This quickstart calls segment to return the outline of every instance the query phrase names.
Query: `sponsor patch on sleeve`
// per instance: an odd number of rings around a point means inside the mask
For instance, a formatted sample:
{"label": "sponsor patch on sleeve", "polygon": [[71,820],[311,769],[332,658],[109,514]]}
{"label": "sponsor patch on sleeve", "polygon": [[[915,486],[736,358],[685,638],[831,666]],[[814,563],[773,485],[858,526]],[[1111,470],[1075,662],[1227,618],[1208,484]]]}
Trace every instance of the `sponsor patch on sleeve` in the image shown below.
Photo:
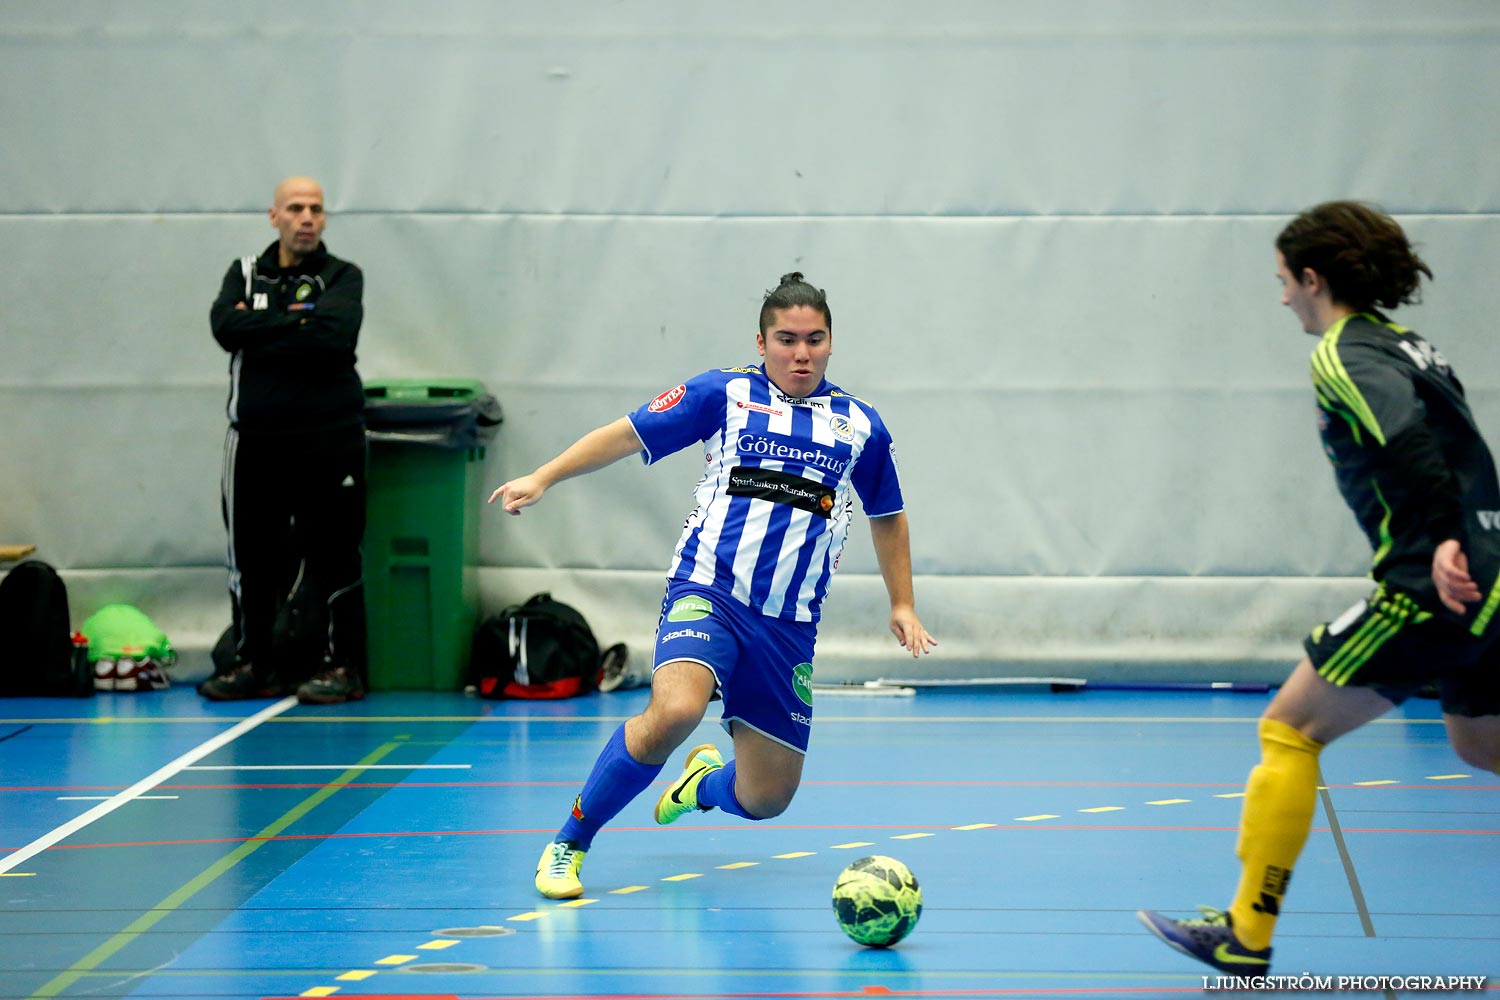
{"label": "sponsor patch on sleeve", "polygon": [[684,383],[663,392],[653,399],[647,407],[648,411],[654,413],[662,412],[670,409],[679,403],[684,397],[686,393],[686,387]]}

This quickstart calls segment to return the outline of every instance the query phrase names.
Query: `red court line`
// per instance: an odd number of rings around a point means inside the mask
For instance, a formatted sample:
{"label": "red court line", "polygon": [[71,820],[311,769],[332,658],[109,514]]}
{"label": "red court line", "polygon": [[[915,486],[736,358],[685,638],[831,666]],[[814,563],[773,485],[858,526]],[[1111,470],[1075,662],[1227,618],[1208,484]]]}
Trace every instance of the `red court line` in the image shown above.
{"label": "red court line", "polygon": [[[803,781],[800,786],[849,787],[928,787],[1111,788],[1242,788],[1244,782],[1099,782],[1077,781],[976,781],[933,780],[874,781]],[[340,786],[347,788],[441,788],[576,787],[581,783],[577,779],[564,781],[535,781],[351,782]],[[285,783],[234,783],[164,784],[156,787],[164,789],[239,789],[322,788],[327,782],[289,782]],[[0,786],[0,792],[30,791],[118,790],[126,786],[117,785],[94,786]],[[670,784],[666,779],[653,784]],[[1357,786],[1326,786],[1332,788]],[[1391,788],[1400,786],[1373,786]]]}
{"label": "red court line", "polygon": [[[1164,987],[1160,986],[1124,987],[982,988],[975,989],[897,990],[876,986],[867,986],[859,990],[843,991],[793,992],[691,993],[655,994],[629,993],[551,994],[527,996],[511,995],[467,1000],[752,1000],[756,998],[786,998],[866,998],[874,996],[916,997],[957,997],[1106,996],[1146,994],[1203,994],[1202,986]],[[344,995],[341,1000],[459,1000],[457,996],[357,995]],[[301,997],[271,997],[264,1000],[301,1000]],[[1500,985],[1486,985],[1483,989],[1488,992],[1500,991]]]}
{"label": "red court line", "polygon": [[[919,787],[1122,788],[1243,788],[1244,782],[1109,782],[1057,781],[803,781],[801,786],[848,787],[864,786]],[[577,787],[581,782],[570,780],[546,782],[509,781],[385,782],[351,782],[340,786],[346,788],[525,788]],[[1319,786],[1331,790],[1389,791],[1394,790],[1445,791],[1459,790],[1493,792],[1499,785],[1463,785],[1451,783],[1371,785],[1350,783]],[[155,787],[164,790],[254,790],[323,788],[328,782],[288,782],[284,783],[232,783],[164,784]],[[0,786],[0,792],[45,792],[120,791],[127,785],[68,785],[64,786]]]}
{"label": "red court line", "polygon": [[[683,993],[659,994],[629,993],[549,994],[526,997],[516,995],[488,998],[470,998],[470,1000],[754,1000],[760,998],[767,1000],[802,998],[866,998],[874,996],[923,997],[1109,996],[1131,994],[1202,993],[1202,987],[1096,987],[943,989],[939,990],[895,990],[879,986],[868,986],[857,990],[793,992]],[[347,994],[342,1000],[460,1000],[456,995],[379,995]],[[262,1000],[301,1000],[301,997],[267,997]]]}
{"label": "red court line", "polygon": [[[1097,996],[1183,994],[1205,992],[1202,986],[1164,987],[1120,987],[991,988],[924,990],[896,990],[871,985],[856,991],[701,993],[650,994],[632,993],[549,994],[528,996],[508,995],[504,997],[472,998],[467,1000],[752,1000],[756,998],[786,998],[868,998],[874,996],[916,997],[962,997]],[[459,1000],[459,997],[428,997],[365,995],[345,995],[341,1000]],[[1484,990],[1491,993],[1500,989],[1500,985],[1485,985]],[[278,997],[265,1000],[302,1000],[297,997]]]}
{"label": "red court line", "polygon": [[[317,833],[263,837],[225,837],[83,844],[56,844],[47,851],[203,845],[293,841],[423,837],[469,837],[513,835],[549,836],[557,832],[551,827],[544,829],[439,830],[351,833]],[[1055,824],[1039,822],[1024,824],[998,824],[964,833],[1063,831],[1184,833],[1189,832],[1235,832],[1239,828],[1228,826],[1131,825]],[[847,825],[801,825],[758,828],[767,832],[808,831],[826,831],[830,832],[903,830],[908,831],[959,832],[948,826],[934,827]],[[1500,830],[1457,829],[1355,828],[1345,826],[1340,829],[1346,834],[1384,834],[1500,836]],[[675,832],[702,832],[746,830],[745,824],[695,827]],[[654,832],[661,828],[653,827],[612,827],[613,832]],[[1329,827],[1314,827],[1312,833],[1329,833]],[[0,855],[19,849],[0,847]]]}
{"label": "red court line", "polygon": [[[874,996],[929,997],[1108,996],[1131,994],[1202,993],[1202,987],[1092,987],[948,989],[934,990],[897,990],[884,987],[870,986],[856,990],[789,992],[759,992],[696,994],[677,994],[603,993],[562,995],[550,994],[531,997],[477,998],[475,1000],[736,1000],[758,998],[865,998]],[[358,997],[347,997],[343,1000],[366,1000]]]}

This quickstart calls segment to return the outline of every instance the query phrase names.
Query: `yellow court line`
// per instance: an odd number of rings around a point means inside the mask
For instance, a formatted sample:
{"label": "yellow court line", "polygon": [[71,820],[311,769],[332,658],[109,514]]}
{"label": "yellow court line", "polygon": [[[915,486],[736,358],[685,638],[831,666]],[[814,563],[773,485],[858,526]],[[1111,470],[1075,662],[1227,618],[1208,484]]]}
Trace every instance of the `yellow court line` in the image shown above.
{"label": "yellow court line", "polygon": [[334,978],[341,981],[362,981],[378,974],[376,970],[351,970],[340,975]]}
{"label": "yellow court line", "polygon": [[330,996],[338,992],[339,987],[320,986],[311,988],[300,993],[299,996],[306,997],[325,997]]}
{"label": "yellow court line", "polygon": [[1468,779],[1473,775],[1465,774],[1447,774],[1445,775],[1435,775],[1427,776],[1427,780],[1441,781],[1446,780]]}
{"label": "yellow court line", "polygon": [[234,867],[359,776],[363,765],[375,763],[398,747],[397,743],[386,743],[375,749],[362,760],[297,805],[194,877],[39,989],[32,996],[41,998],[56,997],[147,931]]}
{"label": "yellow court line", "polygon": [[[1083,808],[1077,812],[1092,814],[1127,810],[1124,806],[1111,805]],[[1037,822],[1061,818],[1058,814],[1038,814],[1014,818],[1013,822]],[[1160,806],[1179,804],[1189,804],[1194,800],[1182,798],[1151,800],[1144,804]],[[759,865],[761,862],[741,861],[715,866],[720,870],[733,870]],[[997,827],[992,823],[977,823],[948,828],[955,831],[970,831]],[[892,836],[892,840],[908,840],[936,836],[930,832],[915,832]],[[772,856],[776,859],[792,859],[814,856],[818,852],[796,851]],[[685,873],[664,877],[660,881],[673,882],[702,877],[702,873]],[[874,846],[874,842],[851,842],[842,844],[831,845],[831,849],[844,849]],[[627,886],[608,891],[612,894],[627,894],[646,890],[649,886]],[[546,916],[545,912],[532,912],[508,918],[512,920],[530,921]],[[592,899],[580,899],[558,905],[563,906],[581,906],[596,902]],[[1242,798],[1245,792],[1217,793],[1217,798]],[[1396,784],[1392,779],[1355,784],[1372,785]],[[1442,776],[1430,776],[1431,780],[1470,777],[1466,775],[1446,775]]]}
{"label": "yellow court line", "polygon": [[[442,950],[451,947],[460,943],[460,941],[455,939],[438,939],[421,944],[417,946],[417,950]],[[593,902],[591,899],[585,902]]]}
{"label": "yellow court line", "polygon": [[288,696],[243,719],[162,766],[119,792],[20,848],[0,858],[0,872],[15,869],[32,857],[58,844],[100,819],[134,800],[144,792],[151,791],[196,763],[221,749],[297,704],[295,697]]}
{"label": "yellow court line", "polygon": [[[591,904],[598,903],[598,899],[588,898],[581,898],[558,904],[560,908],[577,908]],[[450,943],[457,944],[457,940]]]}
{"label": "yellow court line", "polygon": [[[375,763],[401,744],[387,743],[322,787],[278,819],[221,858],[37,991],[34,997],[56,997],[253,853],[363,773],[364,768]],[[1116,724],[1128,723],[1251,724],[1259,719],[1148,717],[973,717],[885,718],[865,717],[822,717],[824,722],[934,724],[1011,722],[1017,724]],[[623,720],[624,716],[602,716],[559,718],[464,716],[277,717],[267,723],[341,723],[402,722],[416,724],[446,722],[531,724],[582,723]],[[212,724],[219,720],[204,717],[152,719],[107,717],[98,719],[44,719],[0,720],[30,724],[148,724],[155,723]],[[1443,720],[1376,720],[1376,724],[1437,725]],[[374,964],[395,965],[416,959],[414,955],[394,955],[379,960]],[[1394,778],[1355,782],[1355,788],[1399,784]],[[992,822],[951,827],[954,831],[969,831],[996,827]],[[507,918],[513,921],[531,921],[547,915],[543,912],[530,912]],[[1015,823],[1061,818],[1051,813],[1016,818]],[[776,855],[777,860],[814,856],[817,852],[799,851]],[[337,991],[338,987],[319,987],[303,995],[325,996]],[[1189,799],[1152,800],[1148,805],[1190,804]],[[1466,774],[1428,776],[1428,780],[1456,780],[1472,777]],[[616,895],[646,890],[649,886],[632,886],[610,891]],[[663,878],[675,882],[702,876],[698,872]],[[456,942],[433,942],[418,947],[430,949],[447,948]],[[728,869],[751,866],[759,862],[743,862],[718,867]],[[917,832],[892,839],[912,839],[934,835]],[[1216,794],[1220,798],[1243,798],[1244,792]],[[1079,812],[1104,812],[1125,807],[1099,807]],[[874,845],[862,842],[835,846],[841,849]],[[338,978],[366,978],[349,972]],[[6,872],[21,877],[36,873]],[[583,905],[593,900],[583,900],[570,905]]]}
{"label": "yellow court line", "polygon": [[[1121,724],[1258,725],[1259,716],[1239,718],[1209,717],[1061,716],[938,716],[922,718],[867,716],[820,716],[818,721],[830,723],[887,725],[893,723],[912,725],[950,724],[1041,724]],[[308,715],[277,717],[271,724],[339,724],[404,723],[421,724],[454,722],[529,725],[620,723],[629,719],[624,715],[585,715],[565,717],[542,716],[448,715],[420,716],[333,716]],[[31,725],[95,725],[108,724],[131,725],[175,724],[202,725],[223,721],[210,717],[102,717],[0,718],[0,724]],[[1370,726],[1444,726],[1443,719],[1383,718],[1371,721]]]}
{"label": "yellow court line", "polygon": [[506,918],[511,921],[526,922],[535,920],[546,916],[546,913],[541,911],[531,911]]}
{"label": "yellow court line", "polygon": [[[895,723],[918,725],[950,724],[983,725],[994,723],[1029,724],[1125,724],[1136,725],[1144,723],[1255,725],[1260,718],[1185,717],[1013,716],[937,716],[916,718],[901,716],[881,717],[859,716],[820,716],[820,721],[845,724],[875,723],[883,726]],[[290,716],[277,720],[288,725],[318,722],[356,724],[372,722],[399,723],[465,722],[522,725],[533,725],[559,723],[601,723],[625,721],[627,716],[531,717],[453,716],[403,717],[399,716],[339,717]],[[1442,720],[1386,719],[1370,723],[1392,725],[1439,725]],[[182,722],[203,721],[185,717]],[[137,720],[120,719],[115,721],[125,722]],[[17,720],[31,723],[37,720]],[[64,719],[60,722],[80,721]]]}

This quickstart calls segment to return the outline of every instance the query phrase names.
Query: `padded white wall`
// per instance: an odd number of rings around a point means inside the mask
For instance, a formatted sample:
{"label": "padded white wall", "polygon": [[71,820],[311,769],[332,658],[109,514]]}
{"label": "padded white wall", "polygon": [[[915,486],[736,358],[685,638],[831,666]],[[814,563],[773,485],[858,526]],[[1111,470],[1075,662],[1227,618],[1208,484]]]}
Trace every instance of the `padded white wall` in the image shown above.
{"label": "padded white wall", "polygon": [[[320,177],[333,212],[327,243],[367,272],[364,376],[480,377],[507,410],[485,472],[496,485],[696,370],[749,361],[760,294],[794,267],[829,290],[836,321],[833,379],[877,403],[898,437],[922,611],[946,643],[930,671],[1032,672],[1065,664],[1097,675],[1279,674],[1302,632],[1361,592],[1368,551],[1338,499],[1316,439],[1305,360],[1313,344],[1278,304],[1270,241],[1296,210],[1333,196],[1374,199],[1401,217],[1438,275],[1427,304],[1399,315],[1438,343],[1464,376],[1482,423],[1500,436],[1497,148],[1500,120],[1500,9],[1487,0],[1421,5],[1396,2],[1201,4],[1189,0],[705,5],[691,2],[342,2],[224,5],[8,0],[0,26],[0,428],[0,541],[31,541],[67,574],[80,614],[107,598],[137,602],[186,645],[211,639],[227,617],[217,493],[227,361],[207,332],[207,309],[228,262],[273,238],[263,212],[275,182],[290,172]],[[583,607],[603,637],[648,643],[666,558],[689,504],[695,458],[682,456],[648,472],[629,462],[558,489],[521,519],[487,515],[481,543],[490,606],[546,586]],[[821,651],[835,676],[906,672],[884,636],[884,602],[860,526],[831,598]]]}

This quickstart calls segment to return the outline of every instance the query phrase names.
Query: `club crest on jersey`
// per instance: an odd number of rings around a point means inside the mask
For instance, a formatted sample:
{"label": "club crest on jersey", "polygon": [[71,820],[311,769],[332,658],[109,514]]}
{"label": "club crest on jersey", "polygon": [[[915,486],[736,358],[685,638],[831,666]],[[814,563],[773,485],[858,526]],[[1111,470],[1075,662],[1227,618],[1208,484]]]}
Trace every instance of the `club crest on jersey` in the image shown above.
{"label": "club crest on jersey", "polygon": [[850,444],[854,439],[854,431],[851,422],[845,417],[841,415],[834,415],[830,417],[829,424],[830,429],[837,439]]}
{"label": "club crest on jersey", "polygon": [[673,407],[684,398],[686,391],[686,384],[681,384],[660,394],[651,401],[647,408],[649,412],[656,413],[665,411]]}

